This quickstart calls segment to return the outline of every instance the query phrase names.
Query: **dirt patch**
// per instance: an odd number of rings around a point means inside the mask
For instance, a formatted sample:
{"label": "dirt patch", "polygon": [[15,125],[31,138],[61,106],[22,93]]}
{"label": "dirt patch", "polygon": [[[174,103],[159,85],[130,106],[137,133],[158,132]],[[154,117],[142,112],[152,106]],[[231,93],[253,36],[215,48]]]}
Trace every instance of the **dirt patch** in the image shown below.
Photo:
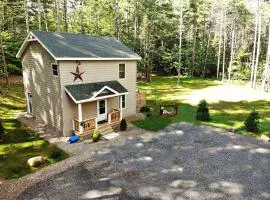
{"label": "dirt patch", "polygon": [[[11,75],[10,74],[9,79],[10,84],[16,84],[24,82],[23,81],[23,79],[21,75]],[[6,82],[6,81],[5,77],[0,77],[0,84],[5,84]]]}

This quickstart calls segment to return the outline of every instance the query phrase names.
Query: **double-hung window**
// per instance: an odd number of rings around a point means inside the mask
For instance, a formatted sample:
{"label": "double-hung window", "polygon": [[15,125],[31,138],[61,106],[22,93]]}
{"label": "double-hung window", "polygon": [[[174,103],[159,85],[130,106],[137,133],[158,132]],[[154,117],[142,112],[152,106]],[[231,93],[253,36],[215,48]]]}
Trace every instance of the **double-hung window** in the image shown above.
{"label": "double-hung window", "polygon": [[121,108],[124,109],[126,108],[126,95],[122,95],[122,97],[121,95],[119,100],[121,101],[119,101],[121,105],[119,105],[123,107]]}
{"label": "double-hung window", "polygon": [[125,64],[119,64],[119,79],[124,79],[125,77]]}
{"label": "double-hung window", "polygon": [[58,76],[58,65],[53,63],[51,66],[52,66],[52,73],[54,76]]}

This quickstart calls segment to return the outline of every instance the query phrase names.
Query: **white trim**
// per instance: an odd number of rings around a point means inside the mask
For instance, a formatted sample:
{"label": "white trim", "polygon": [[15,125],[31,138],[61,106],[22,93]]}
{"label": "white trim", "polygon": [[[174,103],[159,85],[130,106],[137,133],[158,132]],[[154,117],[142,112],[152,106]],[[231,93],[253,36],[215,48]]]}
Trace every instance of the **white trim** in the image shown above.
{"label": "white trim", "polygon": [[93,58],[89,57],[56,57],[55,59],[59,61],[71,61],[75,60],[88,61],[104,61],[102,60],[108,61],[112,61],[110,60],[117,61],[130,61],[134,60],[135,61],[143,59],[139,56],[140,57],[126,58],[116,58],[118,57],[111,58],[97,57]]}
{"label": "white trim", "polygon": [[82,133],[83,131],[83,127],[81,126],[82,118],[82,104],[79,103],[78,106],[78,113],[79,127],[79,132]]}
{"label": "white trim", "polygon": [[[30,100],[31,96],[29,99],[29,94],[32,95],[31,92],[25,92],[26,99],[27,105],[27,113],[33,115],[33,106],[31,99]],[[31,110],[32,112],[30,112],[30,103],[31,105]]]}
{"label": "white trim", "polygon": [[98,97],[94,99],[90,98],[92,99],[83,100],[75,102],[77,103],[84,103],[88,102],[95,101],[103,99],[108,99],[106,98],[114,97],[122,95],[128,94],[128,92],[124,93],[121,93],[113,95],[104,96],[102,97]]}
{"label": "white trim", "polygon": [[[121,108],[123,109],[125,109],[123,110],[127,109],[127,96],[128,95],[124,94],[120,96],[119,96],[121,100]],[[123,108],[122,105],[122,96],[125,96],[125,107]]]}
{"label": "white trim", "polygon": [[[122,63],[118,63],[118,80],[125,80],[126,78],[126,63],[124,62],[120,62]],[[120,72],[119,68],[120,66],[120,64],[124,64],[125,66],[125,74],[124,78],[120,78],[119,76]]]}
{"label": "white trim", "polygon": [[65,90],[75,103],[78,103],[69,92],[65,87]]}
{"label": "white trim", "polygon": [[[97,101],[97,122],[108,119],[108,114],[107,103],[107,99],[100,99],[102,100]],[[99,110],[99,102],[101,101],[104,100],[105,102],[105,113],[101,115],[105,115],[105,119],[101,118],[103,119],[99,120],[99,115],[100,117]]]}
{"label": "white trim", "polygon": [[120,122],[122,119],[122,96],[120,96]]}
{"label": "white trim", "polygon": [[92,99],[96,97],[102,92],[107,89],[108,90],[109,90],[114,93],[116,94],[120,94],[118,92],[107,86],[105,86],[102,88],[92,97],[90,98]]}
{"label": "white trim", "polygon": [[16,55],[16,58],[21,58],[22,54],[23,54],[26,47],[26,44],[27,46],[29,42],[28,40],[29,36],[33,36],[37,39],[35,41],[39,42],[44,49],[56,60],[57,60],[56,58],[49,50],[38,38],[39,37],[37,37],[32,33],[34,32],[30,32],[26,38],[21,46],[21,47]]}
{"label": "white trim", "polygon": [[65,89],[65,90],[67,93],[72,99],[76,104],[81,103],[83,103],[95,101],[103,99],[107,99],[107,98],[119,96],[123,95],[127,95],[128,93],[129,92],[122,93],[118,93],[117,91],[117,94],[105,96],[95,98],[91,97],[90,99],[82,100],[78,101],[74,99],[74,98],[66,88]]}
{"label": "white trim", "polygon": [[[56,62],[55,62],[51,63],[52,76],[53,75],[55,77],[59,77],[59,66]],[[57,65],[57,73],[58,75],[54,75],[53,72],[52,64],[53,65]]]}

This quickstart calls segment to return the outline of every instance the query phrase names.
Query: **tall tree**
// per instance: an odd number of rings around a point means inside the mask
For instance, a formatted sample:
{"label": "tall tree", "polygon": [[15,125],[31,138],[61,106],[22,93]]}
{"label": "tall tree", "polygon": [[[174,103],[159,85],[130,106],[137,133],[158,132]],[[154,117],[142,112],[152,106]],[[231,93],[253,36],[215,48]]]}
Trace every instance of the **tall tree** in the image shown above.
{"label": "tall tree", "polygon": [[178,64],[179,66],[178,71],[177,86],[177,87],[179,86],[179,82],[181,74],[181,64],[182,48],[182,35],[183,29],[182,31],[183,27],[182,29],[183,23],[183,4],[184,4],[183,0],[180,0],[180,9],[179,13],[180,11],[179,18],[179,48],[178,46],[179,50],[179,58],[178,62],[179,60]]}
{"label": "tall tree", "polygon": [[233,4],[234,4],[232,20],[231,31],[231,47],[230,60],[228,72],[228,80],[229,84],[231,80],[232,64],[234,58],[235,52],[234,53],[235,49],[235,37],[236,27],[235,23],[236,19],[236,0],[234,0]]}
{"label": "tall tree", "polygon": [[28,14],[29,10],[28,5],[28,0],[24,0],[24,7],[25,21],[26,25],[25,23],[26,27],[26,32],[28,33],[30,29],[29,26],[29,12]]}
{"label": "tall tree", "polygon": [[257,5],[256,19],[255,26],[254,36],[253,47],[252,59],[251,68],[251,75],[250,79],[251,87],[253,87],[254,72],[255,64],[256,51],[257,43],[258,26],[259,12],[259,0],[256,1],[258,2]]}
{"label": "tall tree", "polygon": [[266,84],[269,84],[270,68],[270,20],[269,20],[268,39],[268,48],[266,57],[266,61],[263,74],[262,81],[262,87],[261,87],[263,91],[266,89]]}
{"label": "tall tree", "polygon": [[225,78],[225,70],[226,54],[226,49],[227,35],[226,31],[227,27],[227,20],[226,9],[224,12],[224,18],[223,16],[224,21],[223,24],[224,22],[223,31],[223,59],[222,63],[223,61],[222,66],[222,82],[224,82]]}
{"label": "tall tree", "polygon": [[219,78],[220,62],[221,49],[222,41],[222,34],[223,28],[224,18],[223,20],[224,14],[224,9],[222,8],[221,20],[220,18],[219,23],[219,29],[220,27],[219,35],[218,50],[218,55],[217,68],[217,72],[216,76],[218,80]]}
{"label": "tall tree", "polygon": [[67,14],[67,0],[64,0],[64,18],[65,28],[65,32],[68,32],[68,27]]}
{"label": "tall tree", "polygon": [[262,11],[261,4],[260,0],[259,1],[259,12],[258,10],[259,17],[258,32],[257,49],[256,53],[256,57],[254,69],[254,75],[252,85],[253,88],[256,88],[257,76],[258,71],[259,59],[260,53],[261,37],[261,31],[262,15]]}
{"label": "tall tree", "polygon": [[119,41],[120,37],[120,21],[119,17],[120,19],[119,12],[119,0],[115,0],[115,36]]}

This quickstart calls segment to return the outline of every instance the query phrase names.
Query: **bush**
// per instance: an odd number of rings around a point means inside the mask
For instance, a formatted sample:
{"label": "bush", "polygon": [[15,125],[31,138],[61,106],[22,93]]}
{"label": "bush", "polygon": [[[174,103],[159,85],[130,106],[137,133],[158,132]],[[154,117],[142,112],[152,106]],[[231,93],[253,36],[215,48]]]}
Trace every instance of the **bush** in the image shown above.
{"label": "bush", "polygon": [[141,106],[140,112],[145,113],[150,112],[150,108],[147,106],[143,106],[142,108]]}
{"label": "bush", "polygon": [[58,160],[62,157],[63,153],[63,151],[55,146],[56,145],[52,145],[49,150],[48,157],[54,159],[54,160]]}
{"label": "bush", "polygon": [[201,100],[198,106],[196,114],[196,119],[202,121],[210,121],[210,118],[208,106],[206,101],[205,100]]}
{"label": "bush", "polygon": [[3,136],[5,132],[4,131],[4,127],[3,127],[1,119],[0,120],[0,140],[4,139],[3,138]]}
{"label": "bush", "polygon": [[101,138],[101,134],[99,130],[99,129],[96,128],[93,133],[92,136],[93,142],[98,142]]}
{"label": "bush", "polygon": [[151,112],[147,112],[146,115],[148,117],[152,117],[153,116]]}
{"label": "bush", "polygon": [[127,124],[125,119],[122,119],[120,125],[120,131],[126,131],[127,127]]}
{"label": "bush", "polygon": [[246,119],[244,123],[245,125],[246,130],[250,132],[258,133],[259,131],[259,113],[255,110],[253,110],[249,115],[247,119]]}

